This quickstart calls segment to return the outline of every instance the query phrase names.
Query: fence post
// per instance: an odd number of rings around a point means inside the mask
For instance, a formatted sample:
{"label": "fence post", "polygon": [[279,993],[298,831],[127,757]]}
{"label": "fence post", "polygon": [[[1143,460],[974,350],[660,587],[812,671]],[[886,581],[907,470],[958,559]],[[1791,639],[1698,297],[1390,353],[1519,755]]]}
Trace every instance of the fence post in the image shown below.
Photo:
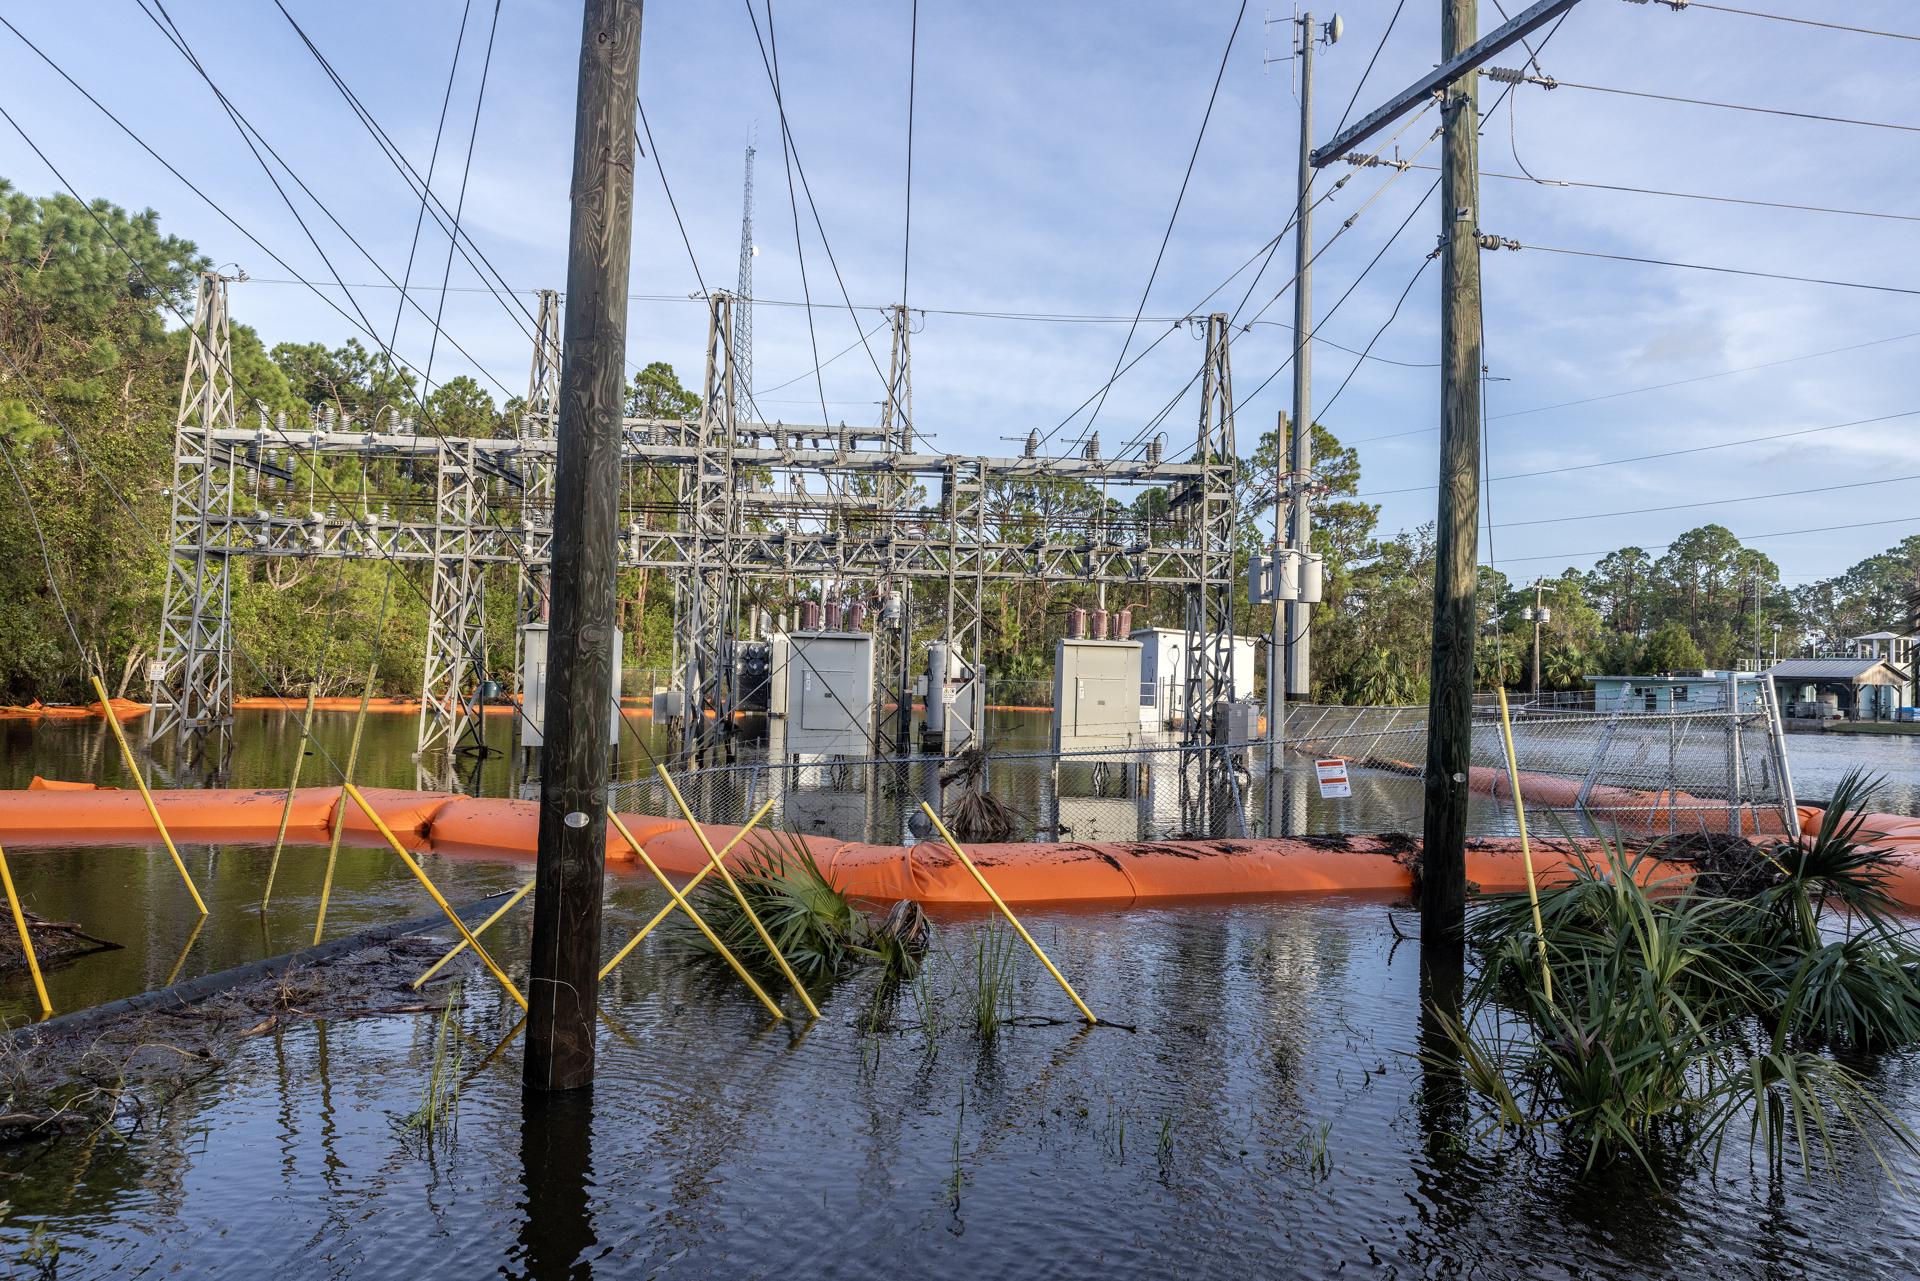
{"label": "fence post", "polygon": [[1802,835],[1784,736],[1784,730],[1775,682],[1763,673],[1761,677],[1761,698],[1766,717],[1769,745],[1780,792],[1783,818],[1789,838],[1798,841]]}
{"label": "fence post", "polygon": [[1727,778],[1730,832],[1737,836],[1745,834],[1741,812],[1744,794],[1739,718],[1739,678],[1737,673],[1729,673],[1727,680],[1727,716],[1728,770]]}

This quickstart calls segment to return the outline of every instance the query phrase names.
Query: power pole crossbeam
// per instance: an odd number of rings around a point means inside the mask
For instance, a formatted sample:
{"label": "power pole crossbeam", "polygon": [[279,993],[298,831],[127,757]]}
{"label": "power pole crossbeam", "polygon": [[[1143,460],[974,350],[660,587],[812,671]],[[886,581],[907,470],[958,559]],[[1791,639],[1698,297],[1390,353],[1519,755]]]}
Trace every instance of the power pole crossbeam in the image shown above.
{"label": "power pole crossbeam", "polygon": [[1483,39],[1444,59],[1442,63],[1334,138],[1328,144],[1311,152],[1311,163],[1316,169],[1337,161],[1425,99],[1453,84],[1525,37],[1534,30],[1571,9],[1579,0],[1539,0]]}

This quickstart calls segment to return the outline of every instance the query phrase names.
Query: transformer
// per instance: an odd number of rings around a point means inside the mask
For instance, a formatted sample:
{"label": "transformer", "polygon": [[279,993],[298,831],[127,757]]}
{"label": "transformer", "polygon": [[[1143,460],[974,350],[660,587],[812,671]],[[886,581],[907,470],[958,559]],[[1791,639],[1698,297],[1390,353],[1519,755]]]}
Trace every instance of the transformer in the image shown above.
{"label": "transformer", "polygon": [[875,639],[870,634],[840,631],[812,631],[777,635],[771,640],[767,706],[771,726],[777,726],[781,753],[786,756],[814,755],[864,757],[873,753]]}
{"label": "transformer", "polygon": [[1056,752],[1137,746],[1140,740],[1142,644],[1135,640],[1116,641],[1063,638],[1057,642],[1054,681],[1053,747]]}

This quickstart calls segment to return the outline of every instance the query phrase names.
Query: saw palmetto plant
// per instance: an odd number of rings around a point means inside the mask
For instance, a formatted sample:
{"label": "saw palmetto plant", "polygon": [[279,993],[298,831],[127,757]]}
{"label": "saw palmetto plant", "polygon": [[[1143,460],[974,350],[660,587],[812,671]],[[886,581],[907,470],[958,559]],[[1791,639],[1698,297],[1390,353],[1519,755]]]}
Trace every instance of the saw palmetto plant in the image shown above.
{"label": "saw palmetto plant", "polygon": [[[1538,934],[1525,896],[1492,897],[1473,914],[1469,937],[1481,967],[1461,1019],[1445,1021],[1452,1051],[1442,1056],[1490,1106],[1492,1127],[1510,1134],[1553,1134],[1584,1151],[1588,1164],[1620,1157],[1639,1160],[1650,1173],[1672,1156],[1719,1158],[1730,1135],[1743,1129],[1776,1171],[1793,1155],[1803,1173],[1838,1168],[1842,1135],[1880,1156],[1886,1143],[1915,1146],[1915,1134],[1875,1098],[1857,1056],[1920,1042],[1920,954],[1896,915],[1886,887],[1887,855],[1871,847],[1860,816],[1874,785],[1856,774],[1843,783],[1818,836],[1768,845],[1713,841],[1710,870],[1673,876],[1671,867],[1701,858],[1698,842],[1608,847],[1601,859],[1578,855],[1571,881],[1541,891]],[[1541,938],[1553,982],[1549,997],[1540,968]]]}

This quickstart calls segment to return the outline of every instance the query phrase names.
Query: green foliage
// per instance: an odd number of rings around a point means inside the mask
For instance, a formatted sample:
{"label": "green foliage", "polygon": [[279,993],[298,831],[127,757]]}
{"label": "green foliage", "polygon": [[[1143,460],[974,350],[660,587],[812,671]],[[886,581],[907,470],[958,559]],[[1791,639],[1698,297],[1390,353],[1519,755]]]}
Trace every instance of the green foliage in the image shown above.
{"label": "green foliage", "polygon": [[[802,983],[831,982],[862,962],[881,965],[886,981],[912,977],[925,941],[874,927],[822,873],[803,838],[791,833],[775,833],[755,840],[745,859],[731,871],[748,905]],[[704,881],[688,900],[716,935],[744,966],[769,979],[779,975],[779,966],[731,889],[715,876]],[[720,962],[719,954],[691,922],[676,916],[664,932],[669,940],[708,960]]]}
{"label": "green foliage", "polygon": [[[1449,1060],[1491,1108],[1494,1126],[1524,1132],[1555,1130],[1593,1162],[1631,1156],[1655,1174],[1655,1156],[1718,1157],[1730,1128],[1743,1120],[1776,1169],[1791,1150],[1808,1176],[1821,1164],[1837,1169],[1835,1134],[1850,1132],[1877,1155],[1882,1140],[1914,1147],[1914,1134],[1871,1095],[1864,1079],[1832,1052],[1873,1052],[1920,1043],[1920,962],[1891,917],[1886,854],[1862,846],[1859,814],[1872,788],[1856,775],[1842,786],[1843,818],[1812,839],[1763,848],[1728,839],[1664,842],[1636,852],[1613,846],[1598,863],[1577,855],[1573,881],[1540,891],[1538,932],[1525,895],[1495,897],[1474,914],[1469,934],[1482,968],[1464,1020],[1448,1022]],[[1659,880],[1655,863],[1661,860],[1698,863],[1700,873],[1682,884]],[[1552,978],[1551,997],[1541,971],[1541,939]]]}
{"label": "green foliage", "polygon": [[1676,619],[1662,624],[1647,641],[1643,659],[1653,673],[1700,669],[1706,667],[1706,660],[1685,624]]}

